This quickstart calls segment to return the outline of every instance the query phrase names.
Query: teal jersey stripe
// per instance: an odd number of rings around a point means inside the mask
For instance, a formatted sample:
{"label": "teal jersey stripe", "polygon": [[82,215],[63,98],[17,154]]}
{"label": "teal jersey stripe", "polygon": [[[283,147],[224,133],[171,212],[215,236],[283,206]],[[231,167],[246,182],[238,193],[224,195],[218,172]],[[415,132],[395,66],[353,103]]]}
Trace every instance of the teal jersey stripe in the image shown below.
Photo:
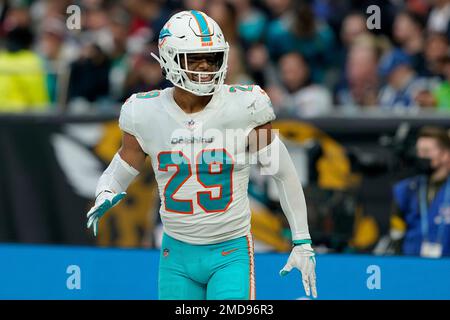
{"label": "teal jersey stripe", "polygon": [[197,22],[200,28],[200,30],[202,37],[202,42],[208,42],[212,41],[210,36],[210,32],[208,29],[208,25],[205,19],[201,13],[195,10],[191,10],[192,15],[193,15]]}

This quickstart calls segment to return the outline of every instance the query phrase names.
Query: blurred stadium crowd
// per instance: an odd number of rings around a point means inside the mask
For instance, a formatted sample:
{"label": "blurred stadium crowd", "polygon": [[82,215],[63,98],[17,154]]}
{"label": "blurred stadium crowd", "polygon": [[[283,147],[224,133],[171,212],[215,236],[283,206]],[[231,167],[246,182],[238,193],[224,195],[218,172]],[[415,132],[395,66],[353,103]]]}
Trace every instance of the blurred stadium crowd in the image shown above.
{"label": "blurred stadium crowd", "polygon": [[[123,101],[134,92],[164,88],[170,84],[162,77],[159,64],[150,56],[150,52],[157,52],[158,32],[170,15],[182,9],[194,9],[204,11],[220,24],[231,47],[227,83],[257,83],[267,90],[278,114],[296,117],[307,117],[327,114],[336,110],[357,110],[365,107],[408,110],[421,108],[450,109],[450,58],[449,54],[450,22],[450,0],[392,0],[388,1],[274,0],[86,0],[75,1],[58,0],[0,0],[0,112],[24,112],[34,110],[46,110],[64,112],[117,111]],[[66,23],[70,15],[66,9],[75,3],[81,10],[81,29],[69,30]],[[370,14],[365,11],[370,4],[380,7],[380,28],[369,30],[366,23]]]}

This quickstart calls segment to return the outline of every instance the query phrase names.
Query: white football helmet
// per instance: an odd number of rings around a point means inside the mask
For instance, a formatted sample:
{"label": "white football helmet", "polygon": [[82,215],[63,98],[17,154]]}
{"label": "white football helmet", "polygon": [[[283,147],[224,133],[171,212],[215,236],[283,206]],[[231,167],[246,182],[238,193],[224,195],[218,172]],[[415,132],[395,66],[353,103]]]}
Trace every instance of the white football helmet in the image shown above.
{"label": "white football helmet", "polygon": [[[196,95],[202,96],[214,94],[224,82],[226,76],[229,46],[225,40],[222,32],[218,24],[203,12],[192,10],[179,12],[171,17],[160,31],[159,38],[159,59],[153,52],[152,55],[160,64],[166,78],[176,86],[181,88]],[[213,72],[194,71],[188,69],[188,54],[216,53],[216,57],[217,69]],[[187,75],[190,74],[191,78]]]}

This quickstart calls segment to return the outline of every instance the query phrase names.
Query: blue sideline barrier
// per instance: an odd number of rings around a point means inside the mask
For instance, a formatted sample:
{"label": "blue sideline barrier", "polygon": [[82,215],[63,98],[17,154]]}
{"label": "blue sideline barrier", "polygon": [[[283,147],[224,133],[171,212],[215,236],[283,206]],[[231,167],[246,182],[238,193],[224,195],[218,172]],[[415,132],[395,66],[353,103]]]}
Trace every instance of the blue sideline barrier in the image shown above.
{"label": "blue sideline barrier", "polygon": [[[18,245],[0,244],[0,299],[157,299],[157,270],[159,258],[159,252],[155,250],[131,249],[118,249],[62,246]],[[317,282],[320,299],[450,299],[450,259],[424,259],[408,257],[380,257],[364,255],[334,255],[330,254],[317,256]],[[277,274],[287,260],[287,254],[261,253],[255,256],[257,299],[305,299],[299,273],[295,270],[285,277],[281,277]]]}

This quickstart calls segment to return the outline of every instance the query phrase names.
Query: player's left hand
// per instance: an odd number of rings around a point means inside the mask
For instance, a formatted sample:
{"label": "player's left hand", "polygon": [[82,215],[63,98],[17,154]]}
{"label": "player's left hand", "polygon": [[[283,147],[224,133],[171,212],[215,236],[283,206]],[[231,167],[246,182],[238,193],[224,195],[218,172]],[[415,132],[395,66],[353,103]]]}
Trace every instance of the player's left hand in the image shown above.
{"label": "player's left hand", "polygon": [[293,248],[286,264],[280,272],[280,276],[285,276],[295,267],[301,272],[304,288],[307,296],[310,296],[311,291],[314,298],[317,298],[316,280],[315,267],[316,266],[315,253],[310,244],[300,244],[293,247]]}

